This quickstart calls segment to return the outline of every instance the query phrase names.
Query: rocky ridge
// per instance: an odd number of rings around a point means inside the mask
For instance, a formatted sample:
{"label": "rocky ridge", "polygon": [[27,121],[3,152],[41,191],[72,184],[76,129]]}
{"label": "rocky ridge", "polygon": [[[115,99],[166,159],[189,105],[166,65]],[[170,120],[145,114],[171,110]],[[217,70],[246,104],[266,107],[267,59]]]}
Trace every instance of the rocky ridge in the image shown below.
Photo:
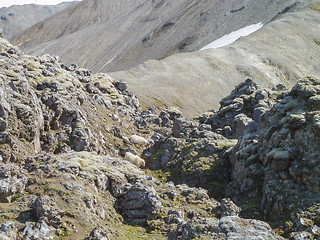
{"label": "rocky ridge", "polygon": [[166,180],[171,180],[177,183],[186,183],[190,186],[206,188],[210,195],[218,199],[225,196],[229,197],[243,208],[241,216],[268,220],[278,227],[277,231],[285,237],[292,239],[299,239],[303,236],[310,236],[318,238],[318,203],[319,193],[317,189],[318,176],[317,172],[319,156],[318,149],[319,140],[318,131],[318,119],[319,109],[318,100],[320,82],[318,78],[312,76],[308,76],[300,80],[289,92],[283,85],[277,85],[275,89],[270,90],[263,88],[250,79],[238,85],[229,96],[220,101],[221,108],[217,111],[210,111],[196,118],[192,121],[179,117],[173,121],[171,131],[166,138],[161,139],[149,150],[147,163],[150,168],[160,172]]}
{"label": "rocky ridge", "polygon": [[[280,235],[292,239],[300,239],[304,236],[319,238],[318,191],[317,187],[319,103],[320,81],[315,77],[307,77],[299,81],[290,92],[281,85],[272,90],[265,89],[250,79],[238,85],[230,95],[220,101],[221,106],[218,111],[210,111],[192,120],[184,119],[178,109],[170,108],[158,111],[154,107],[142,112],[138,99],[128,90],[126,82],[116,81],[106,74],[94,74],[73,64],[66,65],[59,62],[59,58],[48,55],[36,57],[26,55],[1,37],[0,67],[0,154],[1,158],[0,167],[0,238],[5,239],[142,239],[150,238],[165,239],[281,239]],[[128,151],[145,160],[147,169],[141,169],[123,158]],[[270,221],[277,233],[263,220]]]}

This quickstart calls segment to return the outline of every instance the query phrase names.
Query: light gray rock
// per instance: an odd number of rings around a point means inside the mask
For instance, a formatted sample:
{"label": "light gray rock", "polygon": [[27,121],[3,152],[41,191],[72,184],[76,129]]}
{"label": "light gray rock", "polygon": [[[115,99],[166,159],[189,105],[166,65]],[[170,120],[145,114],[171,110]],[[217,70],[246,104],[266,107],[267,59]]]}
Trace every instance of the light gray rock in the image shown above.
{"label": "light gray rock", "polygon": [[110,190],[113,196],[117,198],[120,197],[128,191],[131,187],[131,185],[126,178],[124,174],[117,172],[119,173],[113,174],[108,176],[110,180],[111,185],[110,183],[111,188]]}
{"label": "light gray rock", "polygon": [[159,200],[159,197],[153,187],[146,186],[136,182],[120,200],[120,204],[125,217],[127,217],[129,221],[133,223],[144,224],[148,220],[155,218],[156,214],[160,209],[162,204]]}
{"label": "light gray rock", "polygon": [[164,219],[167,224],[178,224],[182,222],[184,222],[184,212],[182,211],[175,210],[171,210],[167,213],[169,214],[164,218],[166,219]]}
{"label": "light gray rock", "polygon": [[250,240],[263,240],[270,239],[274,240],[277,239],[281,239],[281,237],[275,234],[272,230],[268,223],[262,221],[251,219],[243,219],[239,217],[235,216],[228,216],[226,217],[222,217],[219,221],[219,233],[223,233],[226,235],[226,239],[231,240],[237,240],[241,239]]}
{"label": "light gray rock", "polygon": [[222,217],[229,216],[238,216],[242,209],[235,204],[228,198],[225,198],[221,200],[221,215]]}
{"label": "light gray rock", "polygon": [[180,223],[175,230],[170,232],[168,238],[168,240],[174,240],[178,239],[182,240],[197,239],[225,239],[225,235],[223,234],[219,234],[218,231],[218,224],[219,220],[216,218],[201,218],[199,219],[193,219],[187,223],[185,222]]}
{"label": "light gray rock", "polygon": [[16,237],[17,230],[14,222],[6,222],[8,223],[3,223],[0,228],[0,239],[3,240],[14,240],[18,239]]}
{"label": "light gray rock", "polygon": [[234,138],[238,138],[242,135],[244,131],[246,126],[253,120],[244,114],[242,113],[235,116],[234,119],[232,126],[233,132],[234,130],[234,134],[233,136]]}
{"label": "light gray rock", "polygon": [[45,221],[48,224],[56,228],[60,227],[62,223],[62,221],[61,217],[63,212],[59,209],[56,203],[53,199],[48,196],[42,196],[38,198],[37,198],[33,204],[32,207],[34,209],[36,217],[41,221]]}
{"label": "light gray rock", "polygon": [[93,229],[89,235],[85,240],[110,240],[109,235],[111,234],[109,234],[107,229],[103,229],[99,227],[97,227]]}
{"label": "light gray rock", "polygon": [[304,231],[300,232],[294,232],[290,234],[290,240],[308,240],[313,239],[313,235],[311,233]]}
{"label": "light gray rock", "polygon": [[4,203],[10,202],[12,197],[14,194],[23,192],[25,188],[27,181],[27,177],[25,176],[23,171],[19,170],[19,168],[13,164],[1,164],[0,167],[0,202],[6,202]]}
{"label": "light gray rock", "polygon": [[54,234],[53,232],[47,224],[43,221],[37,223],[27,222],[26,221],[26,226],[23,232],[23,235],[26,240],[36,240],[34,239],[41,240],[49,240],[53,239]]}

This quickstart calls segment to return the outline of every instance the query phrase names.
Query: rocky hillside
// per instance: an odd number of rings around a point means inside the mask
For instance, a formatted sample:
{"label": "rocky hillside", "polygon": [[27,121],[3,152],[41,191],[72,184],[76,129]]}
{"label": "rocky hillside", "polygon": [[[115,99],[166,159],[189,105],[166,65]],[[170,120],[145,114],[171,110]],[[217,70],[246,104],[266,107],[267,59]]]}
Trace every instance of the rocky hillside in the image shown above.
{"label": "rocky hillside", "polygon": [[278,85],[273,89],[264,88],[249,78],[240,84],[226,97],[221,100],[219,110],[207,112],[192,120],[183,118],[180,111],[174,108],[141,110],[139,100],[127,88],[127,83],[115,80],[107,74],[93,73],[74,64],[68,65],[61,63],[58,57],[47,55],[36,57],[25,55],[17,48],[1,37],[0,42],[0,161],[0,239],[242,239],[311,239],[320,237],[318,173],[319,161],[319,113],[320,79],[309,75],[297,82],[291,90],[287,90],[284,85]]}
{"label": "rocky hillside", "polygon": [[320,15],[319,2],[299,10],[285,14],[264,26],[256,32],[228,46],[221,48],[173,55],[160,61],[150,60],[136,67],[119,72],[109,73],[113,78],[126,80],[131,90],[137,95],[143,105],[174,106],[181,108],[184,116],[193,117],[211,108],[218,109],[220,99],[226,96],[235,86],[248,77],[256,79],[262,86],[271,88],[280,83],[292,88],[297,80],[307,75],[317,75],[320,67],[316,63],[320,61],[319,33]]}
{"label": "rocky hillside", "polygon": [[198,236],[225,239],[229,236],[261,236],[274,239],[278,238],[267,223],[256,220],[244,219],[238,216],[240,209],[228,199],[223,199],[221,203],[209,196],[207,189],[191,187],[184,184],[177,185],[172,182],[161,182],[155,178],[159,173],[148,170],[143,171],[136,166],[144,166],[144,160],[139,157],[144,149],[167,137],[175,119],[179,117],[180,113],[172,109],[163,110],[160,118],[154,118],[154,123],[161,122],[162,127],[149,125],[146,113],[140,112],[139,102],[133,94],[127,91],[126,82],[116,82],[106,74],[93,74],[88,70],[80,68],[75,65],[67,65],[60,63],[58,58],[47,55],[36,57],[26,55],[5,40],[1,38],[0,99],[0,152],[1,156],[0,171],[1,239],[145,239],[151,237],[155,239],[190,239]]}
{"label": "rocky hillside", "polygon": [[104,0],[83,0],[83,1],[32,27],[13,39],[13,42],[29,53],[36,54],[48,53],[61,56],[62,60],[70,63],[75,61],[78,65],[86,67],[96,72],[101,71],[105,72],[122,70],[139,64],[149,59],[161,59],[175,53],[182,52],[196,51],[214,40],[242,27],[260,22],[266,23],[284,13],[298,9],[311,1],[284,0],[280,1],[270,0],[223,1],[217,0],[202,0],[198,1],[192,0],[156,0],[152,1],[144,0],[133,1],[127,0],[110,1]]}
{"label": "rocky hillside", "polygon": [[289,92],[283,85],[278,85],[276,89],[270,90],[263,88],[250,79],[240,84],[232,91],[230,95],[220,101],[220,111],[210,111],[191,121],[180,117],[175,119],[172,126],[170,136],[159,141],[151,148],[147,164],[150,168],[161,172],[163,177],[176,183],[186,183],[190,186],[206,188],[210,195],[218,199],[222,197],[229,197],[242,208],[241,216],[268,220],[276,229],[278,234],[290,239],[308,239],[319,238],[319,200],[320,194],[318,189],[319,145],[319,112],[320,78],[308,76],[297,82]]}
{"label": "rocky hillside", "polygon": [[33,4],[19,5],[15,5],[8,7],[4,7],[0,9],[0,31],[4,37],[8,39],[22,32],[33,25],[53,15],[70,6],[76,2],[65,2],[57,5],[37,5]]}

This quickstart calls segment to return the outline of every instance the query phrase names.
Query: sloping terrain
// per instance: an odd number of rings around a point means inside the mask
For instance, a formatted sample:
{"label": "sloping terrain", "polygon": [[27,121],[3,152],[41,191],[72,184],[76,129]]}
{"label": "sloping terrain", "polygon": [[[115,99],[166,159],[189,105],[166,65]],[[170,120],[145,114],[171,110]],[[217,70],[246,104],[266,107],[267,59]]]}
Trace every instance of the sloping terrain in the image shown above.
{"label": "sloping terrain", "polygon": [[57,57],[46,55],[39,57],[24,55],[19,48],[0,37],[0,240],[40,239],[100,240],[109,239],[219,239],[223,240],[238,239],[318,239],[320,235],[320,181],[319,177],[320,167],[320,79],[314,76],[307,76],[298,81],[290,91],[281,86],[274,90],[266,89],[249,79],[237,85],[231,93],[220,101],[221,105],[218,111],[210,111],[193,120],[184,119],[178,110],[173,108],[164,109],[157,116],[154,107],[142,112],[136,96],[127,90],[127,84],[123,81],[116,81],[107,74],[100,73],[92,74],[89,70],[61,63]]}
{"label": "sloping terrain", "polygon": [[0,9],[0,31],[5,38],[10,38],[22,32],[26,29],[39,22],[47,18],[52,15],[53,15],[70,6],[76,2],[64,2],[56,5],[37,5],[33,4],[19,5],[15,5],[8,7],[4,7]]}
{"label": "sloping terrain", "polygon": [[58,55],[66,62],[75,63],[93,70],[106,72],[122,70],[150,59],[161,59],[178,52],[184,52],[197,50],[216,39],[242,27],[260,22],[266,23],[283,12],[290,11],[300,6],[296,0],[288,0],[282,1],[270,0],[266,1],[260,0],[225,1],[215,0],[172,0],[168,1],[160,0],[149,1],[145,0],[134,1],[124,0],[118,1],[96,0],[84,0],[84,1],[32,27],[13,39],[13,43],[19,45],[29,53],[36,54],[48,53]]}
{"label": "sloping terrain", "polygon": [[[160,117],[141,112],[139,102],[131,92],[127,91],[126,82],[116,82],[109,75],[100,73],[93,74],[88,70],[75,66],[62,64],[57,57],[46,55],[36,57],[25,55],[17,48],[4,39],[0,37],[0,195],[0,239],[8,240],[27,239],[75,239],[97,240],[108,239],[188,239],[199,238],[228,239],[231,234],[235,239],[248,238],[280,239],[267,223],[259,220],[238,217],[240,210],[230,199],[222,199],[221,203],[209,196],[206,189],[191,187],[184,184],[177,185],[171,182],[161,182],[155,178],[159,173],[139,168],[145,165],[141,153],[148,146],[152,146],[161,139],[166,139],[170,134],[175,121],[181,117],[180,113],[172,109],[164,109]],[[208,125],[204,124],[199,136],[205,140],[215,135],[221,144],[229,143],[227,138],[208,129]],[[148,123],[152,115],[155,125]]]}
{"label": "sloping terrain", "polygon": [[122,79],[128,82],[130,88],[138,97],[144,105],[164,105],[180,107],[185,116],[193,116],[212,108],[217,109],[219,100],[233,89],[235,85],[249,77],[257,81],[263,86],[273,87],[278,84],[283,84],[290,88],[300,78],[306,75],[318,74],[319,70],[320,52],[319,38],[320,12],[317,4],[292,13],[286,13],[281,17],[267,24],[261,29],[246,37],[241,38],[233,44],[217,49],[212,49],[189,53],[176,54],[160,61],[151,60],[134,68],[109,74],[116,79]]}

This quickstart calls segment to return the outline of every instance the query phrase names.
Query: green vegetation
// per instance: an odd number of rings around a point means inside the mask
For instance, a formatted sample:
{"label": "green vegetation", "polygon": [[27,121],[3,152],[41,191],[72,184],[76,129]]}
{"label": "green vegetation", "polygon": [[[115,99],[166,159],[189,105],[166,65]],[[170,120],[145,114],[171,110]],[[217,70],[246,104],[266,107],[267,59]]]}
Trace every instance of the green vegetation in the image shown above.
{"label": "green vegetation", "polygon": [[71,236],[71,232],[69,232],[66,228],[62,227],[57,230],[60,230],[61,234],[61,235],[63,238],[67,238]]}
{"label": "green vegetation", "polygon": [[146,169],[145,171],[147,175],[149,175],[155,178],[161,182],[164,183],[168,182],[169,178],[170,180],[171,173],[170,171],[162,169],[155,170],[153,171]]}
{"label": "green vegetation", "polygon": [[309,7],[312,9],[318,11],[320,11],[320,2],[316,2],[314,3]]}
{"label": "green vegetation", "polygon": [[158,98],[146,95],[147,101],[143,101],[140,99],[139,99],[141,106],[142,109],[145,110],[149,107],[152,106],[160,108],[164,108],[168,106],[164,102],[159,99]]}
{"label": "green vegetation", "polygon": [[181,108],[183,108],[183,106],[181,102],[178,98],[174,97],[172,97],[172,100],[175,106]]}

